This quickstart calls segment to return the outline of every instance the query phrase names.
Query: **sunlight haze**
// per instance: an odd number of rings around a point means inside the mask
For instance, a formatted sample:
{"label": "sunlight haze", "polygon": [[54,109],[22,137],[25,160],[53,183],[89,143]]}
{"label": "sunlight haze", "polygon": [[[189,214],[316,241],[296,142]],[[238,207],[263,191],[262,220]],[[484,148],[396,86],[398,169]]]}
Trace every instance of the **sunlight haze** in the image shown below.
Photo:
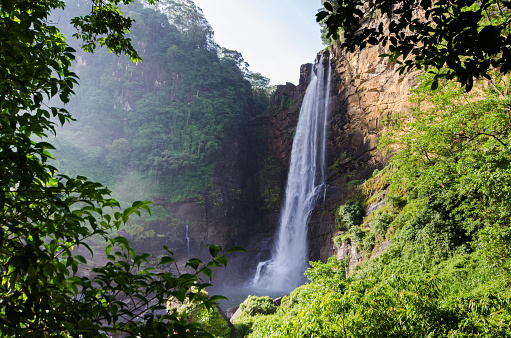
{"label": "sunlight haze", "polygon": [[215,32],[214,38],[217,43],[223,47],[239,51],[250,65],[250,71],[257,72],[271,79],[271,85],[282,84],[287,82],[298,83],[300,65],[312,62],[317,52],[324,48],[320,36],[320,28],[315,19],[315,15],[322,3],[318,0],[261,0],[257,1],[239,0],[195,0],[196,5],[202,9],[204,14]]}

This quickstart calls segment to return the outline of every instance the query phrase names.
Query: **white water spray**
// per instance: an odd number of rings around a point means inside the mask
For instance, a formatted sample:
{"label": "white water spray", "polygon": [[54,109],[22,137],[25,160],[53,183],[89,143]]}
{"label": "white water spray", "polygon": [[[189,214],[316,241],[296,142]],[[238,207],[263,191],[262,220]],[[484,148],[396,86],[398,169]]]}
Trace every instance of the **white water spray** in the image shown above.
{"label": "white water spray", "polygon": [[318,195],[325,187],[325,167],[326,129],[329,100],[331,69],[328,62],[327,84],[325,89],[325,73],[323,63],[323,58],[315,65],[316,69],[315,75],[309,83],[301,108],[292,148],[291,159],[283,207],[281,211],[278,238],[271,259],[258,264],[251,286],[275,291],[280,290],[287,292],[302,284],[304,280],[303,273],[307,266],[307,225]]}

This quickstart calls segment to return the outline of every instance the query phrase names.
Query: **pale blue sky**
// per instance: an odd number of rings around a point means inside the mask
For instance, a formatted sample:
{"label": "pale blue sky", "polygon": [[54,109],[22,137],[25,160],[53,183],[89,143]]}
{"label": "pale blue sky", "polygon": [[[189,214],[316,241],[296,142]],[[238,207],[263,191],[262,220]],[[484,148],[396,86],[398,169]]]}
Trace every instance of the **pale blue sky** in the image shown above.
{"label": "pale blue sky", "polygon": [[299,75],[299,68],[301,64],[312,62],[317,52],[324,48],[320,38],[320,27],[315,21],[315,15],[321,6],[321,0],[194,0],[195,4],[202,9],[204,14],[211,25],[215,33],[214,39],[220,46],[239,51],[250,65],[250,71],[258,72],[271,79],[271,85],[282,84],[286,82],[298,83]]}

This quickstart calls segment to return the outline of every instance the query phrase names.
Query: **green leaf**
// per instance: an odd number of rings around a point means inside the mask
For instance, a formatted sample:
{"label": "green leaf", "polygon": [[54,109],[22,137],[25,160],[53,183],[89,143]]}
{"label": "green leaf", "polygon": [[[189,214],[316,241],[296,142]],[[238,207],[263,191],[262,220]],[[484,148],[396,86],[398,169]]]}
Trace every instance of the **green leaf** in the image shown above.
{"label": "green leaf", "polygon": [[81,255],[75,255],[74,258],[80,262],[84,264],[87,264],[87,262],[85,258]]}
{"label": "green leaf", "polygon": [[221,249],[221,246],[217,245],[208,245],[209,252],[212,257],[216,257]]}
{"label": "green leaf", "polygon": [[328,12],[322,11],[316,14],[316,21],[319,22],[323,21],[328,15],[331,15]]}
{"label": "green leaf", "polygon": [[219,262],[219,263],[225,267],[227,266],[227,258],[223,255],[220,256],[215,259]]}
{"label": "green leaf", "polygon": [[208,268],[205,268],[201,270],[201,274],[202,273],[209,277],[210,281],[213,277],[213,273],[212,270]]}
{"label": "green leaf", "polygon": [[175,262],[175,261],[172,257],[166,256],[164,256],[164,258],[163,256],[158,264],[159,265],[165,264],[169,264]]}
{"label": "green leaf", "polygon": [[208,261],[208,266],[213,267],[219,267],[221,266],[218,261],[214,260],[209,262]]}
{"label": "green leaf", "polygon": [[228,300],[228,298],[224,296],[220,295],[215,295],[211,297],[210,296],[209,300],[215,302],[219,301],[220,300]]}
{"label": "green leaf", "polygon": [[248,253],[248,252],[245,248],[241,247],[233,247],[227,250],[227,254],[234,252],[237,252]]}
{"label": "green leaf", "polygon": [[438,80],[436,79],[434,79],[431,84],[431,90],[434,91],[438,89]]}
{"label": "green leaf", "polygon": [[63,324],[67,331],[71,333],[72,332],[74,331],[74,325],[72,323],[65,321],[64,320]]}
{"label": "green leaf", "polygon": [[202,262],[201,260],[194,258],[189,260],[188,260],[185,265],[185,266],[189,266],[193,268],[193,269],[197,269]]}

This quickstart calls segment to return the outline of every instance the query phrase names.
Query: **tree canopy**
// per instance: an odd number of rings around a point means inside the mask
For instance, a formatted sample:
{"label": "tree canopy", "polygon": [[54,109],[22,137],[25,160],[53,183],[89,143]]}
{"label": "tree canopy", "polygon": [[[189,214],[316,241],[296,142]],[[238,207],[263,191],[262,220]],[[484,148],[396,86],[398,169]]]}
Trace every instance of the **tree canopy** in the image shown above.
{"label": "tree canopy", "polygon": [[[508,73],[511,69],[511,38],[510,34],[511,16],[511,2],[504,0],[459,0],[455,1],[443,0],[436,1],[426,0],[419,1],[413,0],[378,0],[369,2],[362,0],[324,1],[324,9],[317,14],[317,21],[325,24],[327,28],[327,35],[334,38],[343,37],[343,46],[352,52],[356,47],[364,48],[369,45],[388,45],[389,53],[383,55],[400,64],[400,72],[414,69],[435,71],[436,75],[433,81],[433,88],[437,87],[439,78],[456,79],[464,85],[467,91],[472,88],[474,79],[482,76],[488,78],[491,69],[497,69],[502,73]],[[382,16],[390,21],[387,28],[381,19]]]}
{"label": "tree canopy", "polygon": [[[192,3],[185,1],[175,2],[168,1],[158,3],[158,12],[137,2],[121,8],[124,14],[135,19],[129,37],[144,61],[136,65],[126,57],[118,57],[102,47],[93,54],[78,52],[75,70],[80,76],[80,86],[66,107],[78,123],[67,125],[51,143],[57,148],[53,153],[58,161],[55,166],[65,173],[81,174],[119,188],[127,180],[141,192],[137,199],[153,199],[170,201],[199,197],[211,183],[211,178],[218,164],[224,161],[222,153],[226,143],[236,137],[240,127],[250,119],[263,113],[268,105],[268,79],[257,73],[249,72],[242,56],[239,52],[222,48],[212,40],[213,31],[198,8]],[[70,36],[75,28],[64,24],[73,16],[86,14],[86,0],[67,1],[66,11],[56,11],[52,17],[60,21],[58,26],[66,36]],[[68,41],[77,50],[80,41]]]}

